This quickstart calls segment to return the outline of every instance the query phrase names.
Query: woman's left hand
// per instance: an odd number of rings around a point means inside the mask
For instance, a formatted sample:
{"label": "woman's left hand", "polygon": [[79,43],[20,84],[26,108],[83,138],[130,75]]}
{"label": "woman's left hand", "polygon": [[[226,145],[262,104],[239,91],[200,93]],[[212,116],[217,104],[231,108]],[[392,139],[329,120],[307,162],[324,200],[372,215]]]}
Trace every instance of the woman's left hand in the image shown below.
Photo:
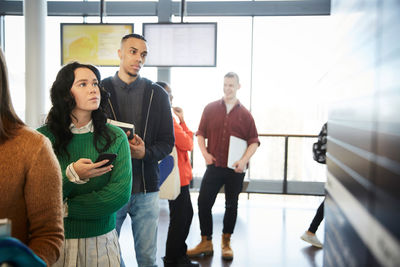
{"label": "woman's left hand", "polygon": [[106,159],[96,163],[93,163],[90,159],[84,158],[82,158],[72,164],[75,171],[78,175],[81,180],[85,179],[97,177],[102,175],[112,170],[113,165],[111,165],[104,167],[100,167],[102,166],[108,162],[109,160]]}

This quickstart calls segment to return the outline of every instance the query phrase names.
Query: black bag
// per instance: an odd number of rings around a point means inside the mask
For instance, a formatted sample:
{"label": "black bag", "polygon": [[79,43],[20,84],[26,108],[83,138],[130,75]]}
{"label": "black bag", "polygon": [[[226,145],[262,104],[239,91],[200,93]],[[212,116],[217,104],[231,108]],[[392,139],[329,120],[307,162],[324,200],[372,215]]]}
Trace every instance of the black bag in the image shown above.
{"label": "black bag", "polygon": [[313,153],[313,159],[318,162],[322,164],[326,164],[326,159],[327,139],[327,123],[325,123],[322,128],[318,136],[318,140],[315,144],[314,142],[312,149]]}

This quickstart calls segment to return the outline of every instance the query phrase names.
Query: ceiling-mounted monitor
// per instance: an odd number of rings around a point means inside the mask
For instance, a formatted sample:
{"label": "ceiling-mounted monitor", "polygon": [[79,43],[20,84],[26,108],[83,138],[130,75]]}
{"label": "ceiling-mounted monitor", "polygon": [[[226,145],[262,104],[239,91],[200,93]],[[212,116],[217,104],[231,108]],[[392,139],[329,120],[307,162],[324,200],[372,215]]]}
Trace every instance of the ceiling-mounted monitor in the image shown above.
{"label": "ceiling-mounted monitor", "polygon": [[61,66],[72,61],[78,61],[81,63],[87,63],[99,66],[119,66],[120,61],[119,60],[117,51],[120,47],[120,42],[123,36],[127,34],[133,33],[134,28],[134,24],[126,24],[116,23],[104,24],[60,23],[61,43]]}
{"label": "ceiling-mounted monitor", "polygon": [[147,41],[149,52],[144,66],[161,67],[216,67],[217,39],[217,23],[143,23],[143,34]]}

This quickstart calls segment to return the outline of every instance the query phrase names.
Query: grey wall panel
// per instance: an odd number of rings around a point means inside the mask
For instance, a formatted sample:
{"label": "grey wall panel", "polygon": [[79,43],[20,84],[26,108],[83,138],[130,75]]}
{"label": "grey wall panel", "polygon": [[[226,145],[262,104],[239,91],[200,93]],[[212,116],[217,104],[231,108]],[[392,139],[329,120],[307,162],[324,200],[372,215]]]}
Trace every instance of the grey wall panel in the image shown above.
{"label": "grey wall panel", "polygon": [[340,166],[346,166],[350,168],[351,165],[351,170],[346,169],[349,174],[353,176],[352,180],[353,179],[358,180],[359,184],[367,188],[371,186],[371,172],[370,161],[372,157],[370,152],[358,149],[347,144],[340,144],[338,140],[330,139],[329,152],[331,160],[334,160],[337,164],[341,163]]}
{"label": "grey wall panel", "polygon": [[[398,174],[400,173],[400,164],[399,166],[400,158],[400,136],[381,132],[378,131],[376,134],[376,139],[377,143],[376,154],[383,158],[379,160],[383,163],[376,162],[379,164],[383,164],[394,171]],[[386,160],[388,162],[382,162]]]}
{"label": "grey wall panel", "polygon": [[[368,121],[364,117],[362,122],[357,118],[349,111],[347,114],[342,114],[343,117],[347,118],[346,124],[342,123],[336,123],[336,121],[330,122],[329,126],[330,126],[329,132],[331,133],[331,137],[335,136],[335,140],[342,142],[340,143],[350,144],[354,147],[358,148],[369,153],[372,149],[372,136],[371,131],[373,127],[371,120],[372,120],[372,113]],[[352,105],[355,104],[353,100]]]}
{"label": "grey wall panel", "polygon": [[378,221],[389,231],[390,231],[397,240],[400,240],[400,220],[399,203],[398,190],[396,195],[392,194],[386,190],[381,190],[377,188],[374,193],[372,208],[373,209],[373,213]]}
{"label": "grey wall panel", "polygon": [[341,184],[345,186],[348,191],[354,196],[365,209],[369,209],[369,201],[371,193],[370,184],[365,178],[360,176],[340,161],[336,161],[336,159],[330,158],[327,163],[328,163],[330,167],[329,170],[332,174]]}
{"label": "grey wall panel", "polygon": [[400,243],[400,213],[399,209],[400,203],[400,114],[400,77],[399,73],[400,65],[400,40],[399,36],[400,30],[400,1],[392,0],[380,1],[380,12],[382,12],[380,33],[378,38],[379,46],[377,53],[377,72],[378,78],[377,91],[377,125],[376,152],[377,156],[375,161],[376,165],[375,179],[376,185],[374,207],[374,213],[376,217],[394,237]]}
{"label": "grey wall panel", "polygon": [[379,90],[378,97],[378,104],[379,108],[377,112],[376,147],[376,157],[374,161],[375,167],[375,185],[376,185],[374,202],[374,213],[379,221],[400,241],[400,213],[399,209],[400,201],[400,117],[399,113],[400,107],[400,93],[399,88],[392,90]]}
{"label": "grey wall panel", "polygon": [[400,49],[398,43],[398,36],[400,32],[400,18],[399,14],[400,6],[400,1],[396,0],[387,0],[383,1],[380,1],[381,8],[380,10],[382,15],[381,18],[382,22],[380,42],[381,47],[380,48],[380,56],[387,57],[387,55],[391,55],[390,57],[399,59],[399,55]]}
{"label": "grey wall panel", "polygon": [[393,0],[333,0],[332,5],[332,17],[335,22],[335,59],[328,74],[321,84],[328,90],[337,90],[346,91],[347,98],[332,106],[328,122],[328,143],[327,164],[328,176],[326,188],[327,196],[325,204],[326,216],[325,226],[326,232],[325,239],[324,266],[400,266],[400,113],[400,15],[400,2]]}
{"label": "grey wall panel", "polygon": [[[325,201],[325,227],[326,231],[325,236],[324,250],[330,251],[324,257],[324,267],[349,266],[374,266],[372,265],[368,265],[367,262],[372,263],[368,258],[368,249],[360,238],[339,207],[328,194]],[[357,257],[353,256],[357,254]]]}
{"label": "grey wall panel", "polygon": [[375,179],[375,186],[386,193],[387,194],[391,195],[398,199],[400,198],[399,194],[400,190],[399,181],[398,183],[399,175],[399,174],[392,171],[387,168],[383,167],[379,165],[375,165],[375,177],[378,179]]}

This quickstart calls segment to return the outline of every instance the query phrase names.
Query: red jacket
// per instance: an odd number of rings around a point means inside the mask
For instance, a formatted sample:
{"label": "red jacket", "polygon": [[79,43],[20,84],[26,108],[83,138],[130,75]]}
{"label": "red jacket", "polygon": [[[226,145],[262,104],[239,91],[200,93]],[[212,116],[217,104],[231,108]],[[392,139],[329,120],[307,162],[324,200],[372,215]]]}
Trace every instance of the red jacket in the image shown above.
{"label": "red jacket", "polygon": [[193,132],[189,130],[184,122],[179,124],[176,121],[173,117],[174,128],[175,142],[175,146],[177,150],[178,159],[178,163],[180,178],[181,186],[185,186],[189,184],[192,179],[192,170],[190,160],[187,152],[193,150]]}

